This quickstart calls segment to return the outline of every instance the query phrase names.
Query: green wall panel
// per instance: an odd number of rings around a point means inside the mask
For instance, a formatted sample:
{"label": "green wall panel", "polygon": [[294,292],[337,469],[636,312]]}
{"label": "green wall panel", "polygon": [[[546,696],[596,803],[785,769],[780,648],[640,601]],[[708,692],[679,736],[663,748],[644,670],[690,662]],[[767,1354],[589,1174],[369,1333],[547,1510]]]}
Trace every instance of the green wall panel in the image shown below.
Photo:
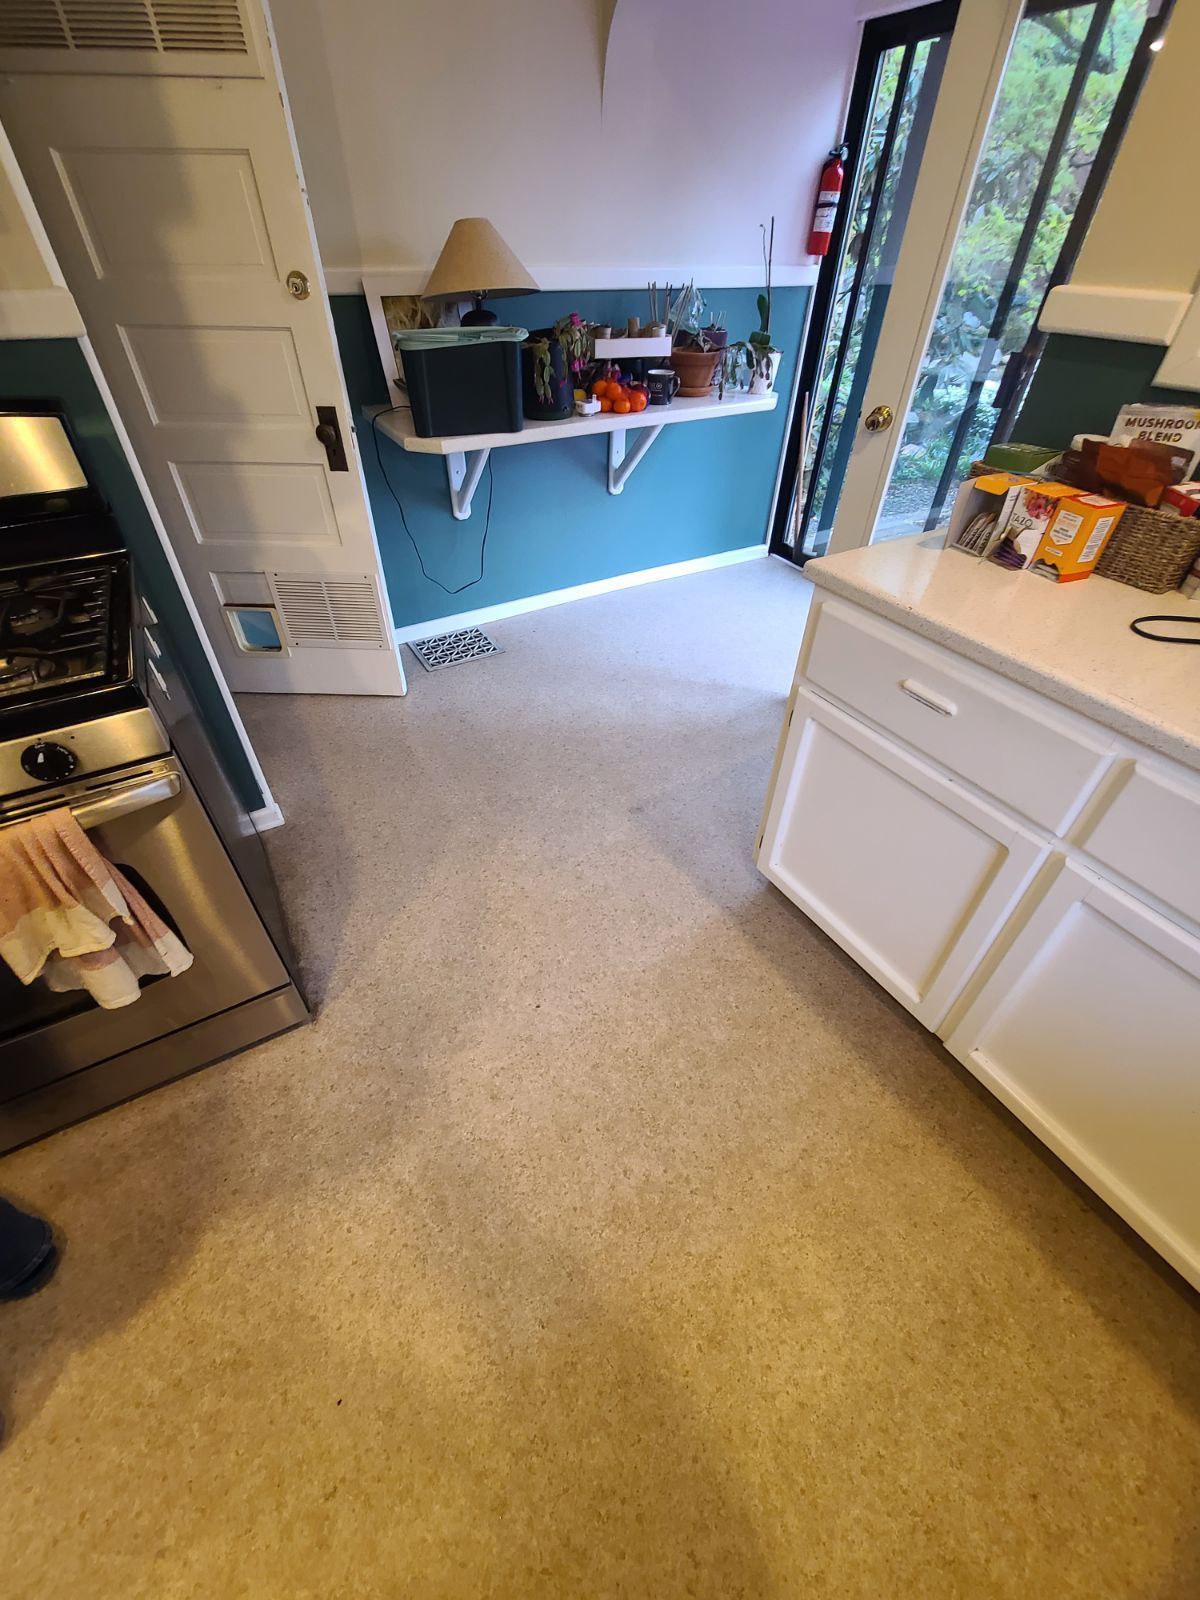
{"label": "green wall panel", "polygon": [[[358,427],[373,513],[395,621],[402,626],[649,568],[755,545],[764,539],[808,293],[803,287],[775,291],[772,333],[785,356],[780,376],[781,400],[774,413],[665,428],[618,497],[606,493],[607,441],[599,436],[491,452],[492,484],[485,471],[468,521],[456,522],[450,514],[443,460],[408,454],[362,419],[361,406],[390,398],[362,296],[334,296],[332,306],[345,375]],[[646,292],[540,293],[506,302],[501,311],[527,328],[549,325],[573,309],[591,320],[623,324],[630,314],[646,317]],[[754,290],[705,290],[711,311],[723,310],[736,338],[757,325]],[[450,589],[472,584],[452,596],[424,576],[383,472],[394,488],[428,574]],[[484,577],[477,579],[485,526]],[[493,497],[490,528],[486,522],[489,491]]]}
{"label": "green wall panel", "polygon": [[155,528],[79,344],[73,339],[0,341],[0,404],[22,400],[55,403],[69,419],[86,470],[108,501],[137,568],[139,582],[158,617],[174,661],[185,678],[199,716],[243,804],[251,811],[263,805],[263,797]]}
{"label": "green wall panel", "polygon": [[1048,337],[1046,347],[1014,429],[1013,439],[1064,449],[1076,433],[1109,433],[1120,406],[1133,402],[1200,405],[1200,393],[1155,388],[1152,380],[1166,353],[1162,346],[1054,333]]}

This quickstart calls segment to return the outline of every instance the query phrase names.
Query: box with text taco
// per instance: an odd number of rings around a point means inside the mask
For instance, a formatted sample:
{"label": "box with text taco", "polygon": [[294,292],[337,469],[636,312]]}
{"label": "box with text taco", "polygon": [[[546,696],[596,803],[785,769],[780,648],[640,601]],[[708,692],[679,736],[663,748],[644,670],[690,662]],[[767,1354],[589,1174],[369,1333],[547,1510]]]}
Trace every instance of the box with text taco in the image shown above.
{"label": "box with text taco", "polygon": [[967,480],[960,485],[948,522],[945,545],[977,558],[986,557],[994,547],[1022,490],[1038,481],[1027,475],[998,470]]}
{"label": "box with text taco", "polygon": [[1093,494],[1077,492],[1058,502],[1054,515],[1038,546],[1030,571],[1058,582],[1073,581],[1089,577],[1126,507],[1124,502]]}
{"label": "box with text taco", "polygon": [[1031,565],[1062,500],[1079,494],[1078,490],[1069,485],[1051,481],[1034,481],[1024,484],[1006,503],[1006,515],[1001,528],[999,541],[990,552],[988,560],[1012,570],[1023,570]]}

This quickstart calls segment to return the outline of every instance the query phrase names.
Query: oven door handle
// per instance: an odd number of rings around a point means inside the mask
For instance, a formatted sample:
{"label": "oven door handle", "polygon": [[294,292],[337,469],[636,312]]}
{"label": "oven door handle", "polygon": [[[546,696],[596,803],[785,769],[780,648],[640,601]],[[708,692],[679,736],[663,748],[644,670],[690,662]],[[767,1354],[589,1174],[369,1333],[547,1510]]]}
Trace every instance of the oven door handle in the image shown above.
{"label": "oven door handle", "polygon": [[145,782],[141,782],[71,808],[76,821],[85,829],[111,822],[119,818],[174,798],[181,792],[180,777],[174,773],[169,773]]}

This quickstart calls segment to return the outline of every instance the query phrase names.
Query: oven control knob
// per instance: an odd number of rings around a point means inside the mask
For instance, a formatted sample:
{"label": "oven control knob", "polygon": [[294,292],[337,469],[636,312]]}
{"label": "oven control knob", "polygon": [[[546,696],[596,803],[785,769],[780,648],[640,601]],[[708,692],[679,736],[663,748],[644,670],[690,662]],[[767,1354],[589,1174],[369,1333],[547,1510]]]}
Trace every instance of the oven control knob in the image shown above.
{"label": "oven control knob", "polygon": [[71,777],[78,765],[77,757],[65,746],[47,741],[39,741],[27,746],[20,758],[22,768],[30,777],[49,783],[61,783]]}

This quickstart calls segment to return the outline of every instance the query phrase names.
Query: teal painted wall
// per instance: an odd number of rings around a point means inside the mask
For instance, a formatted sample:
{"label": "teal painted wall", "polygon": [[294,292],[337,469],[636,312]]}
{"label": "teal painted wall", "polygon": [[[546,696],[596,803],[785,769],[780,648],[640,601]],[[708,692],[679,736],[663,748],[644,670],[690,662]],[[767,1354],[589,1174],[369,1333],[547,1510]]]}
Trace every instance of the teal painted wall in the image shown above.
{"label": "teal painted wall", "polygon": [[[363,297],[337,296],[331,301],[342,361],[359,432],[371,503],[396,625],[403,626],[652,567],[755,545],[764,539],[808,293],[806,287],[775,290],[772,335],[785,354],[779,381],[781,400],[774,413],[666,428],[618,497],[606,493],[607,441],[597,437],[492,451],[493,500],[482,581],[451,596],[424,578],[377,460],[370,424],[361,419],[361,405],[390,400]],[[458,523],[450,514],[443,460],[411,455],[380,434],[380,460],[400,499],[427,571],[452,590],[478,576],[489,489],[486,471],[467,522]],[[645,291],[546,293],[511,300],[502,310],[526,328],[545,326],[576,309],[588,320],[623,324],[629,315],[646,316]],[[757,326],[756,290],[705,290],[710,311],[723,311],[735,338]]]}
{"label": "teal painted wall", "polygon": [[0,341],[0,399],[49,401],[58,404],[70,421],[84,466],[112,508],[136,566],[140,585],[158,617],[174,661],[184,677],[203,724],[241,801],[251,811],[263,805],[263,798],[151,518],[78,342],[72,339]]}
{"label": "teal painted wall", "polygon": [[1155,388],[1152,380],[1166,353],[1162,346],[1064,334],[1051,334],[1012,434],[1015,440],[1064,449],[1076,433],[1109,433],[1121,405],[1137,402],[1200,406],[1200,393]]}

